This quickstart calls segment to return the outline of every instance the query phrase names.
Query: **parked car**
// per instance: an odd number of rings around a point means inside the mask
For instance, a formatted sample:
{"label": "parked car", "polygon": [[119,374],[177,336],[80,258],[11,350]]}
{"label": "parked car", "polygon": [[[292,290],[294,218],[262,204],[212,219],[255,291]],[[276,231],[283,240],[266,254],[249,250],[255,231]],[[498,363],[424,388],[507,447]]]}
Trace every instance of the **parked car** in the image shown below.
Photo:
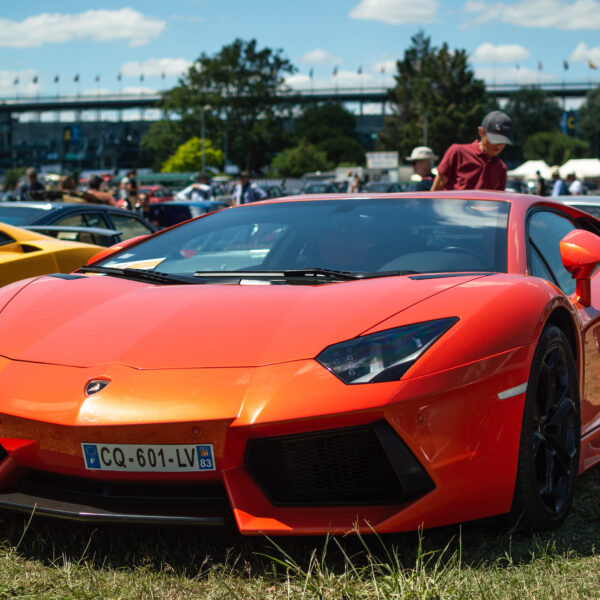
{"label": "parked car", "polygon": [[301,190],[301,194],[314,194],[333,193],[337,193],[339,192],[338,188],[334,182],[323,182],[311,182],[306,184]]}
{"label": "parked car", "polygon": [[155,204],[149,205],[148,220],[158,229],[163,229],[186,220],[218,210],[229,207],[226,202],[205,200],[206,201],[174,201],[166,203]]}
{"label": "parked car", "polygon": [[0,286],[30,277],[53,273],[69,273],[79,268],[93,256],[102,250],[102,246],[59,240],[42,234],[11,226],[0,222]]}
{"label": "parked car", "polygon": [[[136,213],[112,206],[96,204],[34,201],[16,201],[12,202],[0,202],[0,221],[20,227],[32,229],[62,239],[91,243],[107,246],[141,235],[146,235],[155,232],[157,228]],[[88,231],[80,229],[88,227]]]}
{"label": "parked car", "polygon": [[600,318],[600,220],[578,209],[532,195],[476,191],[282,198],[218,211],[111,250],[67,278],[45,277],[0,288],[0,508],[76,520],[222,526],[232,516],[243,535],[339,534],[349,531],[390,533],[502,515],[522,528],[543,529],[559,526],[571,508],[577,474],[600,462],[600,357],[596,341]]}
{"label": "parked car", "polygon": [[172,201],[174,197],[173,193],[168,189],[161,185],[143,185],[138,188],[140,193],[144,193],[147,194],[150,203],[156,203]]}
{"label": "parked car", "polygon": [[401,184],[397,182],[385,181],[372,181],[366,183],[360,191],[372,193],[384,193],[401,192],[402,188]]}
{"label": "parked car", "polygon": [[592,215],[600,219],[600,196],[588,195],[579,195],[577,196],[565,196],[553,197],[553,199],[578,209],[583,210]]}

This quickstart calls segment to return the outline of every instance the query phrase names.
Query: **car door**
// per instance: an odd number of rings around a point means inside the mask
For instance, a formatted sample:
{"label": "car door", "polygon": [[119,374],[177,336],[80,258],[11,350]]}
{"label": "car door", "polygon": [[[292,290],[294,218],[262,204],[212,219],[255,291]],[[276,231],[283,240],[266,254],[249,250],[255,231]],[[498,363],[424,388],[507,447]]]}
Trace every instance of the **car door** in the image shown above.
{"label": "car door", "polygon": [[142,235],[147,235],[153,233],[153,229],[139,218],[134,215],[125,214],[121,214],[114,212],[110,212],[110,220],[111,218],[113,228],[121,232],[119,241],[124,241],[128,239]]}
{"label": "car door", "polygon": [[[63,216],[59,215],[49,223],[56,226],[68,226],[90,228],[96,228],[109,229],[113,228],[101,210],[92,209],[90,210],[83,210]],[[115,238],[108,239],[104,236],[93,233],[79,232],[59,232],[56,236],[60,239],[65,239],[101,245],[111,245],[119,240]]]}
{"label": "car door", "polygon": [[[560,241],[566,234],[575,229],[585,228],[585,221],[575,223],[569,215],[556,210],[537,210],[531,214],[528,224],[528,255],[530,274],[547,280],[558,286],[576,305],[574,295],[576,282],[565,268],[560,257]],[[579,310],[586,313],[584,321],[589,321],[583,332],[583,396],[581,400],[581,415],[582,435],[600,426],[600,407],[598,398],[600,394],[600,298],[598,292],[600,286],[596,284],[592,299],[593,305]],[[596,229],[591,225],[589,229]]]}

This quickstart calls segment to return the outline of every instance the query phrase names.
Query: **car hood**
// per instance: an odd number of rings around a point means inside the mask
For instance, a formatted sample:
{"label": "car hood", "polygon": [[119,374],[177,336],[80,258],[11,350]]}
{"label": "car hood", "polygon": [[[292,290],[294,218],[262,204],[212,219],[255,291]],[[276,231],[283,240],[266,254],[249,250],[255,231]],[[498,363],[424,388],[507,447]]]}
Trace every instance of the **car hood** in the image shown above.
{"label": "car hood", "polygon": [[473,275],[416,279],[401,276],[316,285],[233,285],[229,284],[155,285],[100,275],[71,278],[47,276],[33,281],[14,298],[10,295],[7,302],[0,291],[0,355],[15,360],[80,367],[117,363],[140,369],[156,369],[257,366],[313,358],[327,346],[359,335],[393,315],[432,296],[473,279]]}

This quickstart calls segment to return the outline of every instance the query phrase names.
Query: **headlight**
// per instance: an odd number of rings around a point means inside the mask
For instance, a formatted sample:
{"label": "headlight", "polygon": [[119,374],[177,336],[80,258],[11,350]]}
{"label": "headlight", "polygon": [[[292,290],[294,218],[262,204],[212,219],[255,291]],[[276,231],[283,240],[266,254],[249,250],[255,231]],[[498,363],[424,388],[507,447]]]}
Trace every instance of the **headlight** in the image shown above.
{"label": "headlight", "polygon": [[402,376],[430,346],[458,321],[458,317],[450,317],[401,327],[354,339],[330,346],[316,357],[317,361],[347,384],[370,383],[400,380]]}

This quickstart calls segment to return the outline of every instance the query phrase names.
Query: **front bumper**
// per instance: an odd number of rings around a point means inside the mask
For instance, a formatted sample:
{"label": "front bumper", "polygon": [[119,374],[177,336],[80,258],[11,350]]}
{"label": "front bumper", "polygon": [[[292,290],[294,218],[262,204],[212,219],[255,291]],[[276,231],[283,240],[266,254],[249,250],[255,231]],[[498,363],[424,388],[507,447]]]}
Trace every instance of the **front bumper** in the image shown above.
{"label": "front bumper", "polygon": [[[498,394],[527,380],[531,348],[522,348],[469,365],[400,382],[346,386],[312,360],[250,369],[209,369],[199,372],[144,372],[117,365],[104,369],[114,382],[88,404],[44,400],[42,411],[35,395],[17,398],[15,384],[6,384],[7,364],[0,364],[0,407],[0,444],[7,454],[0,462],[0,507],[77,520],[176,523],[221,526],[233,516],[241,533],[275,535],[341,533],[351,530],[389,532],[444,525],[508,512],[512,500],[524,394],[501,399]],[[216,471],[209,473],[126,473],[85,471],[80,443],[212,443],[215,449]],[[62,382],[59,397],[71,388],[71,377],[84,382],[98,373],[87,370],[20,363],[18,368],[29,382],[52,371],[54,380]],[[225,397],[218,410],[212,405],[204,416],[197,389],[221,390]],[[380,447],[358,438],[337,443],[347,432],[374,433]],[[118,422],[110,408],[116,407],[124,389],[129,390],[130,407],[118,406],[121,421],[126,413],[130,422]],[[40,473],[53,480],[52,486],[30,485]],[[146,400],[153,409],[143,414],[144,398],[133,393],[138,390],[155,395]],[[157,397],[168,393],[174,404],[167,411]],[[128,485],[138,488],[125,497],[114,492]],[[378,477],[384,481],[380,495],[374,494]],[[382,471],[382,457],[390,463]]]}

